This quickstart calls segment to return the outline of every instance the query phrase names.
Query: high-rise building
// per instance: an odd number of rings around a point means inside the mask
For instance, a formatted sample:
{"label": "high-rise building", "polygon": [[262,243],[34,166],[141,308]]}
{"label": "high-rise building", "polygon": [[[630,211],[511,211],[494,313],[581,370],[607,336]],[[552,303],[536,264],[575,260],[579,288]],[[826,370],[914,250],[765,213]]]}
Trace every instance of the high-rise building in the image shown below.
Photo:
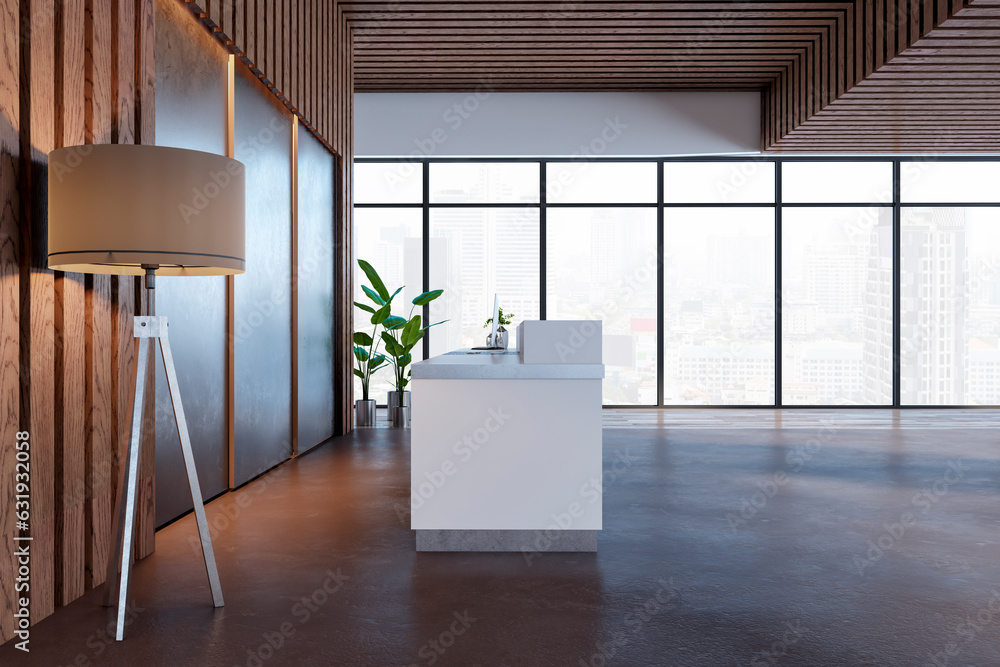
{"label": "high-rise building", "polygon": [[891,403],[893,395],[893,329],[885,324],[893,322],[893,239],[891,210],[880,209],[876,226],[870,230],[870,241],[864,290],[862,326],[862,350],[863,402],[870,405]]}
{"label": "high-rise building", "polygon": [[928,405],[951,404],[963,405],[966,401],[965,381],[967,361],[965,331],[968,303],[965,268],[967,254],[965,210],[959,208],[910,208],[901,227],[901,329],[903,333],[901,344],[901,395],[904,403]]}

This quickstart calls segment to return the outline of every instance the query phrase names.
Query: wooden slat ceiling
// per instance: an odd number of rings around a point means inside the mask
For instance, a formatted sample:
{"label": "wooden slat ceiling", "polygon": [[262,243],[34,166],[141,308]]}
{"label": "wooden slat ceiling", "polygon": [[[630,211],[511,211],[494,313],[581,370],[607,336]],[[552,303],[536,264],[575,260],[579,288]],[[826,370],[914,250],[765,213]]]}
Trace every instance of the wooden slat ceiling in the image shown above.
{"label": "wooden slat ceiling", "polygon": [[1000,142],[1000,0],[861,0],[801,2],[648,1],[501,2],[491,1],[363,0],[341,3],[355,37],[355,91],[362,92],[468,91],[486,88],[499,91],[761,90],[762,94],[762,151],[776,152],[997,152]]}

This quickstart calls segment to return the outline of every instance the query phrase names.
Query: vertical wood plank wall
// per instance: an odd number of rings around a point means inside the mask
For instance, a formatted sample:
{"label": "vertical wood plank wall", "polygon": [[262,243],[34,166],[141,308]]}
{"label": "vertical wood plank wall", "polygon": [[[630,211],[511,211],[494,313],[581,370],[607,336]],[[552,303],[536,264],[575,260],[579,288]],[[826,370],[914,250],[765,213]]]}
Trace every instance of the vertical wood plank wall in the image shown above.
{"label": "vertical wood plank wall", "polygon": [[334,321],[335,379],[337,396],[335,433],[342,434],[352,430],[353,380],[349,341],[353,326],[352,216],[353,204],[353,41],[350,27],[338,0],[233,0],[225,2],[208,2],[204,0],[176,0],[185,4],[226,49],[263,81],[272,92],[326,148],[337,155],[337,188],[335,226],[335,275],[338,297],[335,303]]}
{"label": "vertical wood plank wall", "polygon": [[[13,538],[18,532],[13,514],[16,431],[31,432],[32,623],[103,582],[120,452],[128,433],[133,359],[131,316],[153,312],[153,305],[136,278],[66,274],[47,270],[47,152],[62,146],[89,143],[155,143],[154,0],[0,0],[0,333],[0,504],[5,510],[0,516],[0,643],[14,637]],[[352,327],[352,282],[351,257],[352,71],[350,30],[338,3],[325,0],[237,0],[218,2],[175,0],[186,5],[236,58],[261,78],[309,132],[338,157],[335,223],[335,272],[339,295],[335,307],[337,434],[351,430],[352,380],[346,342]],[[154,403],[146,405],[144,456],[141,469],[138,558],[152,553],[154,543]]]}
{"label": "vertical wood plank wall", "polygon": [[[127,406],[133,365],[131,319],[136,311],[137,279],[53,272],[47,269],[47,153],[57,147],[87,143],[153,143],[152,0],[0,0],[0,31],[3,53],[0,62],[0,429],[0,507],[0,642],[13,637],[13,536],[20,532],[32,535],[31,614],[33,624],[103,581],[119,451],[128,431]],[[28,531],[19,530],[14,523],[14,432],[30,431],[31,513]],[[136,556],[146,556],[153,548],[149,517],[145,521]],[[152,486],[151,464],[144,484]]]}

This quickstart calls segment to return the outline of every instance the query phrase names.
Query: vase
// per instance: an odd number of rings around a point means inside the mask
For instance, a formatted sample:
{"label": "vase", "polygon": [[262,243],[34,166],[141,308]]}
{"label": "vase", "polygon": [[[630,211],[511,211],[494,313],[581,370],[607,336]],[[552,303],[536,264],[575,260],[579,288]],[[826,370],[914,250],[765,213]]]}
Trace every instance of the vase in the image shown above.
{"label": "vase", "polygon": [[376,422],[376,401],[373,399],[366,400],[360,399],[355,401],[355,419],[357,427],[374,427]]}
{"label": "vase", "polygon": [[508,333],[506,329],[502,328],[496,332],[495,339],[489,334],[487,336],[487,343],[485,347],[501,349],[507,349],[509,342]]}
{"label": "vase", "polygon": [[387,411],[390,424],[394,427],[399,428],[407,428],[410,424],[410,407],[411,391],[389,391],[387,395]]}

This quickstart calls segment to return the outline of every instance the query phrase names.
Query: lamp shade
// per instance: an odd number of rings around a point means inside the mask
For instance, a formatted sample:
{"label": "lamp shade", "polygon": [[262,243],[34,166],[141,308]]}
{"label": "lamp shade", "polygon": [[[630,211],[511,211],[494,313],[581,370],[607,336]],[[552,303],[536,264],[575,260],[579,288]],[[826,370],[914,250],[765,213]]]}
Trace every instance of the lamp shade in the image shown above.
{"label": "lamp shade", "polygon": [[48,176],[49,205],[48,264],[51,269],[84,273],[144,275],[144,266],[155,265],[157,275],[209,275],[236,274],[245,272],[245,166],[236,160],[204,152],[164,147],[132,145],[89,145],[61,148],[50,153]]}

